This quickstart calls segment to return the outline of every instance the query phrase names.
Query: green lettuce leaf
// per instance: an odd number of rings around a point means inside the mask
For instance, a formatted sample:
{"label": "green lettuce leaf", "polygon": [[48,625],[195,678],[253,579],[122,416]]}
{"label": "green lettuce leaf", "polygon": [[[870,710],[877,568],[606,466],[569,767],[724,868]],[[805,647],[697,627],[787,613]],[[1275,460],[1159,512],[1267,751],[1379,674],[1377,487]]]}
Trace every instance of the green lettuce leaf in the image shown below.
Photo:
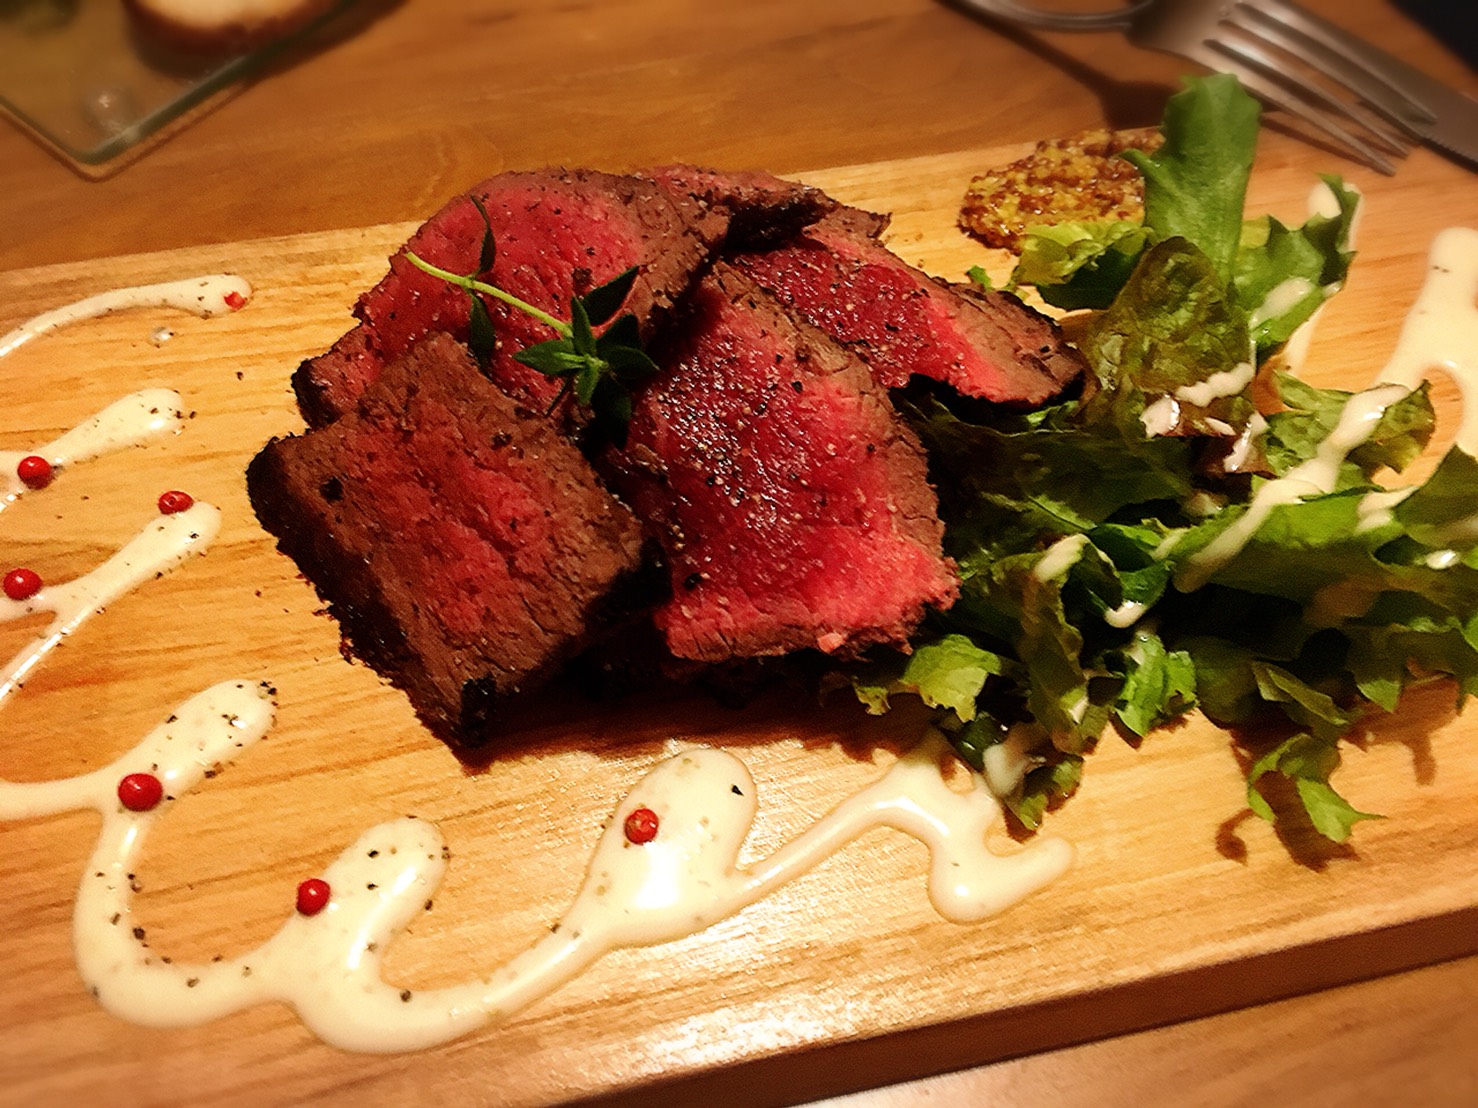
{"label": "green lettuce leaf", "polygon": [[1382,817],[1357,810],[1339,795],[1328,782],[1340,759],[1337,743],[1301,733],[1287,740],[1257,760],[1250,769],[1248,777],[1247,802],[1254,812],[1270,822],[1276,822],[1276,814],[1257,788],[1257,784],[1268,772],[1277,772],[1294,783],[1297,795],[1315,828],[1321,834],[1335,842],[1344,842],[1349,838],[1354,824],[1362,820]]}
{"label": "green lettuce leaf", "polygon": [[1003,799],[1005,806],[1020,823],[1029,830],[1038,829],[1047,810],[1071,797],[1081,782],[1084,763],[1080,756],[1065,755],[1060,758],[1030,771],[1017,792]]}
{"label": "green lettuce leaf", "polygon": [[[1316,388],[1288,374],[1279,374],[1276,381],[1284,410],[1267,417],[1268,429],[1263,441],[1263,452],[1273,473],[1280,476],[1313,457],[1337,423],[1342,409],[1353,394],[1342,390]],[[1336,490],[1371,481],[1385,467],[1400,472],[1424,450],[1435,430],[1435,417],[1426,383],[1407,397],[1388,407],[1366,441],[1350,452],[1342,468]]]}
{"label": "green lettuce leaf", "polygon": [[1178,236],[1196,244],[1225,280],[1230,278],[1240,242],[1246,190],[1255,153],[1260,107],[1233,76],[1215,73],[1203,79],[1187,81],[1187,89],[1169,99],[1163,124],[1164,144],[1153,154],[1128,149],[1123,156],[1140,170],[1145,182],[1145,224],[1159,240]]}
{"label": "green lettuce leaf", "polygon": [[1142,257],[1131,278],[1110,307],[1094,317],[1081,346],[1102,392],[1130,385],[1144,396],[1147,406],[1163,400],[1166,411],[1163,427],[1155,428],[1161,434],[1196,434],[1233,437],[1240,432],[1255,411],[1248,394],[1253,380],[1252,353],[1246,319],[1228,293],[1228,287],[1205,254],[1185,239],[1173,238],[1152,246]]}
{"label": "green lettuce leaf", "polygon": [[887,711],[889,696],[896,693],[915,693],[930,707],[949,709],[963,723],[975,718],[977,701],[988,679],[1004,672],[1009,663],[997,653],[982,648],[963,635],[951,634],[915,645],[913,652],[874,666],[853,678],[854,691],[874,715]]}
{"label": "green lettuce leaf", "polygon": [[1169,650],[1157,632],[1147,628],[1136,630],[1132,644],[1124,651],[1125,678],[1114,705],[1117,720],[1136,736],[1145,736],[1155,729],[1181,717],[1196,701],[1197,676],[1192,656],[1184,650]]}
{"label": "green lettuce leaf", "polygon": [[[1412,684],[1448,675],[1459,700],[1478,691],[1478,461],[1455,448],[1419,488],[1391,491],[1378,482],[1411,463],[1433,437],[1433,410],[1425,387],[1391,403],[1344,458],[1333,457],[1327,442],[1352,394],[1253,369],[1345,281],[1356,194],[1330,177],[1334,213],[1291,228],[1271,219],[1243,222],[1241,206],[1255,133],[1255,106],[1224,77],[1191,82],[1166,112],[1166,144],[1155,157],[1135,157],[1147,177],[1145,225],[1079,224],[1032,232],[1015,279],[1066,305],[1095,308],[1081,340],[1089,371],[1082,390],[1031,412],[1006,411],[911,388],[898,403],[928,453],[945,527],[945,549],[961,570],[960,598],[949,610],[931,614],[909,654],[899,653],[857,668],[852,686],[871,710],[886,710],[891,695],[912,691],[930,705],[963,758],[980,769],[990,748],[1021,726],[1041,729],[1039,762],[1005,804],[1028,829],[1077,787],[1087,754],[1111,726],[1130,739],[1151,735],[1195,708],[1220,725],[1270,725],[1287,738],[1252,763],[1246,801],[1263,818],[1277,819],[1269,787],[1278,777],[1320,833],[1341,842],[1370,815],[1340,796],[1333,783],[1342,742],[1370,713],[1394,711]],[[1321,455],[1337,468],[1323,490],[1258,504],[1257,526],[1242,537],[1260,489]],[[1281,401],[1270,415],[1255,408],[1273,383]],[[1235,548],[1212,560],[1203,552],[1236,537]]]}
{"label": "green lettuce leaf", "polygon": [[1139,168],[1144,179],[1145,213],[1142,225],[1124,221],[1076,221],[1028,228],[1011,287],[1032,286],[1046,303],[1066,310],[1107,308],[1129,281],[1142,254],[1154,245],[1177,237],[1196,245],[1247,322],[1259,365],[1343,285],[1353,254],[1347,243],[1360,196],[1336,177],[1323,177],[1334,202],[1332,215],[1314,214],[1300,227],[1290,227],[1269,216],[1243,222],[1245,194],[1256,144],[1259,108],[1233,77],[1224,74],[1187,81],[1186,89],[1169,100],[1162,128],[1164,143],[1153,155],[1131,149],[1122,156]]}
{"label": "green lettuce leaf", "polygon": [[1335,177],[1326,176],[1322,179],[1336,202],[1336,215],[1313,215],[1299,228],[1290,228],[1270,216],[1246,224],[1234,261],[1233,284],[1238,302],[1249,317],[1260,360],[1287,341],[1296,329],[1309,319],[1321,304],[1342,287],[1354,255],[1347,245],[1360,194]]}
{"label": "green lettuce leaf", "polygon": [[1020,259],[1011,277],[1013,285],[1034,285],[1045,302],[1065,310],[1106,308],[1126,283],[1148,239],[1148,232],[1140,223],[1117,221],[1113,222],[1073,222],[1029,227],[1023,237]]}

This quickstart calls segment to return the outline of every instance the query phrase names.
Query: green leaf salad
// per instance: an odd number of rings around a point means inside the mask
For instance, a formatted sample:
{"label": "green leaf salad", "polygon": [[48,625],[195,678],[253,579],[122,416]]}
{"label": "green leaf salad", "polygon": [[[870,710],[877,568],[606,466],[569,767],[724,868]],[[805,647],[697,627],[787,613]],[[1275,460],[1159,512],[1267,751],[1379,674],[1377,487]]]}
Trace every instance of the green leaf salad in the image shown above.
{"label": "green leaf salad", "polygon": [[1079,784],[1083,758],[1108,730],[1134,740],[1198,710],[1221,726],[1258,724],[1269,746],[1249,767],[1247,803],[1262,818],[1277,819],[1260,786],[1280,774],[1320,834],[1341,842],[1367,814],[1335,791],[1341,743],[1368,713],[1393,710],[1403,689],[1417,681],[1454,677],[1459,701],[1478,689],[1478,531],[1473,525],[1478,462],[1454,448],[1424,485],[1401,496],[1383,492],[1376,476],[1413,461],[1433,434],[1433,411],[1425,391],[1385,385],[1358,395],[1315,387],[1275,370],[1268,358],[1343,284],[1352,255],[1347,242],[1358,196],[1337,178],[1326,178],[1331,212],[1291,228],[1269,217],[1245,221],[1242,208],[1258,129],[1258,106],[1231,77],[1197,79],[1169,102],[1159,151],[1126,153],[1145,178],[1145,220],[1031,228],[1011,282],[1062,308],[1096,308],[1079,343],[1090,368],[1082,393],[1028,413],[954,405],[924,391],[904,397],[905,412],[929,451],[947,528],[945,545],[962,573],[961,599],[922,628],[912,652],[873,658],[849,680],[870,711],[885,711],[893,694],[913,692],[934,708],[963,758],[989,773],[997,753],[1011,749],[1026,768],[997,789],[1028,829]]}

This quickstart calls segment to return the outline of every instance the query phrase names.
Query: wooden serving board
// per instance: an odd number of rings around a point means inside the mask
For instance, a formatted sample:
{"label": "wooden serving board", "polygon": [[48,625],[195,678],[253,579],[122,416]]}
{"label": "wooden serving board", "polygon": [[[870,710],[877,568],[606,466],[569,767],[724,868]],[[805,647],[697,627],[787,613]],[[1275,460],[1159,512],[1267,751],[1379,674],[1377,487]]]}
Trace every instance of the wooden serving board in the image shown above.
{"label": "wooden serving board", "polygon": [[[1415,693],[1348,752],[1337,783],[1360,807],[1385,813],[1344,847],[1280,837],[1244,808],[1239,760],[1226,736],[1199,719],[1133,748],[1111,739],[1092,760],[1083,790],[1050,824],[1079,847],[1078,865],[1054,887],[990,922],[963,927],[940,920],[925,898],[922,846],[893,833],[873,832],[777,895],[700,934],[665,947],[619,952],[521,1015],[444,1047],[406,1056],[354,1056],[318,1044],[285,1007],[265,1007],[193,1030],[145,1031],[97,1008],[74,971],[69,913],[98,820],[87,813],[0,825],[7,937],[0,949],[0,1088],[18,1104],[103,1096],[116,1103],[422,1102],[529,1104],[640,1090],[647,1102],[745,1090],[747,1102],[794,1100],[1209,1012],[1478,949],[1478,749],[1447,685]],[[193,416],[180,436],[85,464],[3,512],[3,560],[60,582],[90,570],[152,518],[158,492],[180,487],[224,510],[224,530],[210,553],[115,604],[56,652],[5,711],[0,776],[17,781],[71,776],[114,759],[195,690],[231,677],[270,681],[279,691],[278,722],[267,740],[180,802],[155,831],[141,868],[138,913],[155,952],[183,961],[235,955],[265,940],[292,910],[293,892],[371,825],[409,812],[438,822],[454,855],[444,888],[388,956],[387,977],[416,989],[488,975],[544,932],[573,897],[603,820],[623,793],[668,750],[691,744],[721,744],[748,762],[759,786],[760,815],[744,858],[769,852],[867,781],[920,726],[914,710],[875,720],[841,698],[824,708],[771,696],[739,711],[693,697],[543,705],[527,714],[485,771],[468,771],[420,727],[401,696],[340,655],[336,625],[256,523],[244,495],[243,466],[267,437],[301,428],[287,383],[294,366],[348,329],[350,305],[412,228],[400,225],[220,245],[0,275],[0,329],[102,288],[221,270],[243,274],[258,291],[245,311],[215,320],[138,310],[66,330],[1,359],[0,449],[37,446],[128,392],[150,385],[177,388]],[[1367,194],[1354,278],[1321,319],[1306,375],[1321,383],[1365,384],[1385,360],[1422,278],[1430,237],[1446,224],[1478,225],[1475,178],[1418,151],[1392,180],[1343,166]],[[808,176],[847,201],[896,213],[889,239],[904,257],[942,275],[1002,262],[954,230],[954,211],[970,173],[1018,154],[1009,149],[837,169]],[[1301,220],[1315,170],[1341,164],[1275,135],[1267,140],[1249,209]],[[6,656],[36,628],[3,627]]]}

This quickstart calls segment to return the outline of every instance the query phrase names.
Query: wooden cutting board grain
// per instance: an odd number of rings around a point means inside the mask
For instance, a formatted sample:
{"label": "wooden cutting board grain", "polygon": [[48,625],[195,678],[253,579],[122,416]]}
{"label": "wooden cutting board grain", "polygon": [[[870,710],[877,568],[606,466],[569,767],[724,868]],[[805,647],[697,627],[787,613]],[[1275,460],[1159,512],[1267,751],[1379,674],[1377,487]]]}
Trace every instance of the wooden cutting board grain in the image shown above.
{"label": "wooden cutting board grain", "polygon": [[[405,1056],[356,1056],[319,1045],[284,1007],[264,1007],[193,1030],[153,1031],[119,1022],[94,1005],[73,967],[69,913],[97,820],[84,813],[0,825],[0,864],[9,919],[0,958],[0,1099],[29,1104],[100,1095],[121,1104],[437,1101],[530,1104],[643,1089],[648,1102],[747,1088],[750,1100],[798,1099],[1226,1008],[1478,949],[1478,749],[1447,685],[1419,690],[1348,750],[1337,783],[1359,807],[1384,813],[1342,847],[1279,836],[1244,808],[1239,760],[1224,734],[1198,719],[1132,748],[1110,739],[1092,760],[1083,790],[1050,824],[1079,847],[1078,865],[1056,885],[993,921],[964,927],[940,920],[925,898],[922,847],[893,833],[872,832],[801,880],[712,929],[665,947],[617,952],[521,1016],[443,1047]],[[694,696],[598,704],[567,700],[530,711],[485,770],[468,771],[420,728],[400,695],[340,656],[337,629],[252,517],[241,473],[266,438],[301,428],[287,382],[294,366],[348,329],[350,305],[412,228],[398,225],[234,243],[0,274],[0,329],[99,289],[213,271],[239,272],[257,289],[246,311],[212,321],[142,309],[65,330],[1,359],[0,449],[35,447],[126,393],[149,385],[178,389],[192,415],[181,435],[78,467],[0,516],[4,566],[29,565],[53,582],[86,573],[150,520],[159,491],[180,487],[224,510],[223,532],[209,553],[110,607],[51,657],[4,713],[0,776],[13,781],[71,776],[116,758],[190,693],[229,677],[269,681],[279,690],[278,720],[269,738],[177,805],[155,832],[142,862],[137,912],[155,951],[185,961],[239,953],[269,937],[291,910],[294,890],[372,824],[411,812],[439,823],[454,854],[445,885],[388,957],[387,978],[417,989],[486,976],[539,936],[573,897],[603,819],[643,772],[674,747],[712,743],[735,751],[754,771],[761,810],[744,858],[768,853],[870,779],[920,725],[915,710],[876,720],[840,700],[823,708],[774,695],[737,711]],[[1365,385],[1386,359],[1422,278],[1430,238],[1444,225],[1478,226],[1475,178],[1419,150],[1392,179],[1346,169],[1367,195],[1354,277],[1321,318],[1305,374],[1319,384]],[[837,169],[808,176],[846,201],[896,213],[889,240],[905,258],[944,276],[1003,263],[954,229],[954,210],[970,173],[1017,154],[999,149]],[[1249,208],[1299,221],[1317,169],[1338,164],[1276,135],[1266,141]],[[0,628],[7,656],[37,628]],[[1452,388],[1435,390],[1445,415],[1456,407]]]}

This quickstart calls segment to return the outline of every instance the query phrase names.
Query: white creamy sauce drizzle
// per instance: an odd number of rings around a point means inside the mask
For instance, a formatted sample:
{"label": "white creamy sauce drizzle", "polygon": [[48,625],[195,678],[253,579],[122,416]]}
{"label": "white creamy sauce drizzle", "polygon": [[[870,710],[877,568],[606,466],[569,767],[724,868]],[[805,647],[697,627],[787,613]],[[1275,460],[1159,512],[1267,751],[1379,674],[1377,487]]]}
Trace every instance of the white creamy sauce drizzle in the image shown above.
{"label": "white creamy sauce drizzle", "polygon": [[1268,425],[1261,413],[1254,411],[1242,431],[1236,438],[1223,464],[1228,473],[1242,472],[1252,455],[1253,448],[1266,431]]}
{"label": "white creamy sauce drizzle", "polygon": [[162,307],[191,312],[203,318],[208,318],[235,310],[227,298],[249,299],[252,293],[251,285],[241,277],[225,274],[211,274],[174,281],[109,290],[34,317],[0,338],[0,358],[32,340],[67,325],[131,308],[146,307]]}
{"label": "white creamy sauce drizzle", "polygon": [[46,459],[57,473],[72,464],[93,459],[104,454],[142,443],[154,437],[181,430],[185,420],[180,396],[172,390],[155,388],[142,390],[116,401],[80,425],[52,441],[29,451],[0,451],[0,511],[28,490],[17,474],[17,464],[27,455],[36,455]]}
{"label": "white creamy sauce drizzle", "polygon": [[1082,534],[1072,534],[1059,539],[1046,549],[1032,569],[1032,574],[1035,579],[1044,583],[1053,580],[1068,571],[1081,557],[1088,543],[1087,536]]}
{"label": "white creamy sauce drizzle", "polygon": [[[1148,435],[1155,436],[1169,434],[1179,424],[1183,404],[1204,409],[1218,399],[1234,396],[1242,392],[1253,379],[1256,367],[1249,360],[1230,369],[1212,373],[1205,379],[1177,387],[1173,392],[1162,396],[1147,406],[1140,417]],[[1230,434],[1233,428],[1221,421],[1210,418],[1209,425],[1219,433]]]}
{"label": "white creamy sauce drizzle", "polygon": [[[390,942],[426,905],[440,883],[449,856],[438,828],[410,816],[367,830],[322,874],[332,890],[327,905],[314,916],[294,912],[271,939],[246,954],[191,966],[154,953],[132,910],[138,861],[149,831],[180,797],[268,733],[274,710],[268,685],[228,680],[193,696],[126,754],[106,766],[70,779],[25,783],[0,781],[0,819],[22,819],[92,808],[103,818],[98,841],[83,873],[74,910],[74,944],[80,975],[106,1010],[140,1024],[161,1027],[196,1025],[259,1003],[286,1002],[325,1042],[349,1050],[391,1052],[436,1045],[508,1016],[550,993],[609,950],[677,940],[741,911],[874,827],[890,827],[918,838],[930,850],[929,897],[942,916],[963,923],[988,918],[1057,878],[1073,864],[1073,847],[1050,837],[1000,856],[988,844],[1002,817],[992,786],[1009,793],[1030,766],[1029,735],[1010,736],[990,758],[989,777],[971,772],[964,792],[949,787],[942,766],[954,756],[944,737],[932,731],[884,774],[769,856],[741,867],[737,860],[757,812],[756,786],[744,764],[725,751],[692,749],[656,765],[618,807],[595,848],[583,887],[556,927],[490,976],[449,988],[415,992],[383,981],[381,959]],[[181,513],[163,514],[96,569],[70,582],[45,586],[24,601],[0,597],[0,623],[47,611],[54,618],[0,670],[0,703],[15,693],[54,647],[117,597],[206,551],[221,527],[219,509],[199,501]],[[148,390],[120,401],[38,451],[57,469],[180,426],[180,399],[166,390]],[[224,295],[251,290],[235,278],[207,278],[105,294],[33,320],[0,341],[0,356],[60,325],[136,304],[167,303],[210,315],[227,308]],[[162,785],[164,798],[150,811],[132,811],[119,800],[119,782],[135,773],[153,774]],[[636,808],[650,808],[659,819],[657,836],[642,845],[627,840],[624,819]],[[11,477],[22,454],[0,456]],[[15,477],[5,502],[26,491]]]}
{"label": "white creamy sauce drizzle", "polygon": [[1214,373],[1201,381],[1181,386],[1175,390],[1175,394],[1182,402],[1205,408],[1218,399],[1235,396],[1243,391],[1252,381],[1256,371],[1251,361],[1240,364],[1231,369]]}
{"label": "white creamy sauce drizzle", "polygon": [[1377,379],[1415,389],[1432,369],[1441,369],[1450,375],[1462,396],[1462,418],[1456,441],[1467,452],[1478,456],[1478,303],[1478,230],[1458,227],[1442,231],[1434,241],[1429,254],[1428,273],[1422,291],[1406,319],[1395,350]]}
{"label": "white creamy sauce drizzle", "polygon": [[37,612],[52,612],[53,620],[0,670],[0,700],[22,687],[31,670],[55,647],[96,612],[145,581],[156,578],[194,554],[203,554],[220,529],[220,513],[216,507],[198,501],[185,511],[159,517],[110,558],[88,574],[63,584],[46,586],[27,599],[18,601],[0,595],[0,622],[9,622]]}
{"label": "white creamy sauce drizzle", "polygon": [[1104,619],[1110,626],[1120,629],[1125,629],[1131,627],[1143,617],[1148,609],[1145,603],[1136,601],[1126,600],[1104,613]]}
{"label": "white creamy sauce drizzle", "polygon": [[[1447,371],[1459,387],[1463,405],[1456,444],[1466,451],[1478,455],[1478,229],[1450,228],[1437,234],[1430,253],[1427,279],[1404,324],[1394,352],[1372,387],[1348,399],[1334,429],[1319,445],[1314,456],[1280,478],[1266,482],[1258,490],[1242,516],[1176,571],[1175,586],[1183,592],[1198,588],[1242,550],[1276,507],[1332,491],[1345,457],[1372,434],[1386,409],[1420,385],[1434,367]],[[1366,530],[1384,525],[1410,489],[1372,492],[1361,500],[1359,529]],[[1312,615],[1320,619],[1359,610],[1375,598],[1339,593],[1316,599]],[[1439,541],[1455,545],[1478,538],[1478,508],[1473,515],[1449,528]],[[1457,563],[1456,554],[1439,550],[1426,560],[1429,566],[1439,569]],[[1131,611],[1108,613],[1109,622],[1120,627]],[[1156,552],[1163,557],[1180,537],[1175,535]]]}
{"label": "white creamy sauce drizzle", "polygon": [[1383,385],[1354,395],[1345,404],[1334,429],[1318,446],[1314,455],[1279,478],[1267,481],[1260,486],[1244,513],[1205,547],[1188,558],[1175,572],[1175,586],[1185,593],[1199,588],[1242,550],[1276,507],[1294,503],[1307,496],[1327,493],[1333,490],[1340,468],[1350,451],[1365,442],[1374,431],[1387,408],[1407,395],[1410,389],[1400,385]]}
{"label": "white creamy sauce drizzle", "polygon": [[[743,867],[736,860],[757,812],[756,788],[745,764],[723,750],[689,749],[656,765],[618,806],[594,851],[583,886],[558,925],[492,975],[455,986],[415,992],[382,980],[381,960],[390,943],[436,893],[448,855],[436,826],[410,816],[368,830],[324,872],[333,896],[318,916],[291,915],[272,938],[248,953],[207,963],[179,964],[154,953],[132,914],[133,877],[148,831],[176,799],[269,729],[273,710],[266,689],[239,681],[220,684],[192,697],[134,749],[107,767],[75,778],[30,784],[0,783],[0,817],[27,818],[84,808],[99,810],[104,824],[82,880],[74,912],[74,941],[80,973],[103,1007],[119,1017],[156,1028],[193,1025],[272,1000],[292,1005],[308,1028],[332,1046],[364,1052],[394,1052],[438,1045],[513,1014],[547,995],[610,950],[671,942],[708,927],[768,895],[872,828],[888,826],[917,838],[929,848],[928,896],[943,917],[966,924],[992,916],[1061,876],[1072,864],[1074,849],[1061,839],[1042,838],[1008,855],[997,855],[987,843],[1001,812],[984,778],[971,773],[968,792],[956,792],[945,782],[940,763],[954,757],[944,738],[933,732],[881,776],[771,855]],[[115,796],[123,774],[152,771],[163,782],[167,798],[152,812],[131,812]],[[638,807],[653,810],[660,821],[656,838],[638,846],[625,838],[625,817]]]}
{"label": "white creamy sauce drizzle", "polygon": [[1268,292],[1262,301],[1252,312],[1249,321],[1250,327],[1255,330],[1268,320],[1283,315],[1319,290],[1312,282],[1302,277],[1290,277],[1281,282]]}
{"label": "white creamy sauce drizzle", "polygon": [[1382,527],[1391,522],[1394,517],[1394,508],[1414,491],[1414,487],[1387,490],[1378,490],[1368,493],[1361,499],[1357,509],[1358,521],[1356,525],[1356,532],[1361,533]]}
{"label": "white creamy sauce drizzle", "polygon": [[1001,799],[1007,798],[1019,788],[1030,769],[1043,762],[1037,753],[1050,741],[1044,729],[1035,723],[1016,723],[1009,728],[1003,741],[985,746],[983,754],[983,776],[993,795]]}
{"label": "white creamy sauce drizzle", "polygon": [[[1296,374],[1305,362],[1315,333],[1318,321],[1324,310],[1322,302],[1304,323],[1297,328],[1284,345],[1282,352],[1282,359],[1288,371]],[[1307,210],[1310,216],[1321,215],[1327,218],[1335,218],[1339,213],[1339,201],[1333,190],[1321,180],[1312,189],[1307,201]],[[1359,225],[1364,215],[1364,204],[1359,204],[1356,209],[1347,237],[1347,249],[1355,250]],[[1346,184],[1346,188],[1359,192],[1353,186]],[[1327,288],[1326,292],[1332,295],[1334,288]],[[1262,318],[1268,318],[1272,312]]]}

